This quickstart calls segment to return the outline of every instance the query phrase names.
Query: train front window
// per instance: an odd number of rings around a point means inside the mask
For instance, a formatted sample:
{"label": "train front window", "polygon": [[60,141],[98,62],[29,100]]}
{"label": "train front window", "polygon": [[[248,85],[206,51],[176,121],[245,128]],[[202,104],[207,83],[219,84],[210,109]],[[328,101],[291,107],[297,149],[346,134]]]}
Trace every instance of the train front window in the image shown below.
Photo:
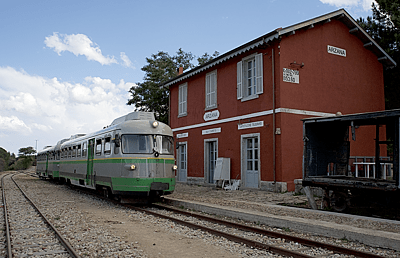
{"label": "train front window", "polygon": [[122,135],[122,152],[126,154],[131,153],[144,153],[148,154],[153,152],[153,145],[152,136],[150,135]]}
{"label": "train front window", "polygon": [[174,154],[174,148],[173,137],[167,136],[162,136],[162,146],[161,153],[164,154]]}

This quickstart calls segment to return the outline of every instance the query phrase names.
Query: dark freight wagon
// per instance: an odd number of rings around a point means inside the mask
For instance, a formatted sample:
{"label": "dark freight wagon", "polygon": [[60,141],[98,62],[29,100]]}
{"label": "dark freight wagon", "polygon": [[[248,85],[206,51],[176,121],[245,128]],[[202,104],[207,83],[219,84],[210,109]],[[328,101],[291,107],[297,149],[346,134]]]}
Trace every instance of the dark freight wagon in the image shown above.
{"label": "dark freight wagon", "polygon": [[325,190],[324,202],[327,207],[331,207],[336,211],[343,211],[349,207],[399,207],[400,199],[400,189],[399,178],[400,174],[399,157],[400,110],[385,111],[347,115],[342,115],[320,118],[303,119],[303,139],[304,143],[303,160],[303,186],[319,187]]}

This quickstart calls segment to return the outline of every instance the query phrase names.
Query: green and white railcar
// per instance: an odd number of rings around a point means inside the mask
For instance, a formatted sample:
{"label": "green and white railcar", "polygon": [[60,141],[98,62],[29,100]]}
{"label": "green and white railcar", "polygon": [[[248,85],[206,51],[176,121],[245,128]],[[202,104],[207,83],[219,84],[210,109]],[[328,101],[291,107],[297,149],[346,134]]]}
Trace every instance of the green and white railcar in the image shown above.
{"label": "green and white railcar", "polygon": [[47,148],[38,153],[38,159],[37,172],[40,176],[54,178],[75,185],[98,190],[107,195],[111,194],[125,200],[135,196],[152,197],[169,194],[175,190],[175,178],[176,168],[174,154],[173,134],[170,127],[155,120],[153,112],[133,112],[112,121],[111,125],[97,132],[85,135],[76,135],[67,140],[59,141],[56,146]]}

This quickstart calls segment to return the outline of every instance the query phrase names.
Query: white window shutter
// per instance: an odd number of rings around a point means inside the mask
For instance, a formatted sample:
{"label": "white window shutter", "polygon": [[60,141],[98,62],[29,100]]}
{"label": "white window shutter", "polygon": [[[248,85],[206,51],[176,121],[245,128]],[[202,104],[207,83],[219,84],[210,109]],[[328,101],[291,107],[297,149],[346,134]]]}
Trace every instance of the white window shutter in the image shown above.
{"label": "white window shutter", "polygon": [[243,77],[242,66],[242,61],[241,61],[237,63],[237,99],[241,99],[243,96],[243,85],[242,81]]}
{"label": "white window shutter", "polygon": [[261,54],[257,54],[255,57],[256,69],[256,94],[260,94],[263,93],[263,55],[261,52]]}
{"label": "white window shutter", "polygon": [[211,92],[210,101],[210,106],[216,106],[216,97],[217,91],[216,93],[217,87],[217,81],[216,72],[211,74],[210,83],[210,94]]}
{"label": "white window shutter", "polygon": [[181,85],[179,88],[179,96],[178,103],[179,101],[178,105],[179,103],[178,107],[179,107],[178,113],[179,115],[182,114],[182,93],[183,89]]}
{"label": "white window shutter", "polygon": [[187,111],[187,84],[182,88],[184,89],[183,92],[183,101],[184,99],[183,113],[185,113],[186,115]]}
{"label": "white window shutter", "polygon": [[206,77],[206,108],[210,106],[211,101],[210,100],[210,90],[211,92],[210,84],[211,86],[210,74],[207,74]]}

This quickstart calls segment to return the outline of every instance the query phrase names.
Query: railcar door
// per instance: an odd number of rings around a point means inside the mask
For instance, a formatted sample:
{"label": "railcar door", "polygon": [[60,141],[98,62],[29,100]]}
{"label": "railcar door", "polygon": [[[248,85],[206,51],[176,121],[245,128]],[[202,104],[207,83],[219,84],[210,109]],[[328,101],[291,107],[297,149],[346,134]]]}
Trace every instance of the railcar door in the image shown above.
{"label": "railcar door", "polygon": [[48,175],[48,169],[49,157],[49,153],[46,153],[46,160],[45,171],[45,175],[43,175],[47,177]]}
{"label": "railcar door", "polygon": [[93,167],[94,152],[95,144],[95,139],[90,139],[88,143],[88,153],[87,166],[86,185],[89,185],[94,186]]}

